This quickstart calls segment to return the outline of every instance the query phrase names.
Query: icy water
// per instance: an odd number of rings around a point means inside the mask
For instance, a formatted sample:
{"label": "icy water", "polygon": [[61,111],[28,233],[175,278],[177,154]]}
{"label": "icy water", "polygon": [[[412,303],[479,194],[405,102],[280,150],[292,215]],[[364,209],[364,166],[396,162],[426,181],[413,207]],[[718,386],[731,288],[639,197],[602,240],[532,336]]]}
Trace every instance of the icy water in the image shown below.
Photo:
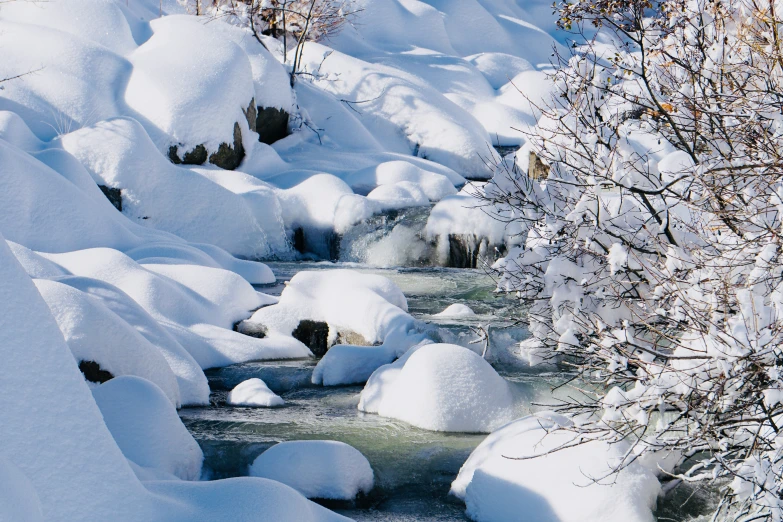
{"label": "icy water", "polygon": [[[278,442],[289,440],[338,440],[354,446],[369,459],[375,474],[375,488],[369,495],[352,504],[338,503],[325,505],[357,521],[466,521],[463,502],[448,495],[450,485],[470,453],[485,438],[484,434],[447,434],[418,429],[401,422],[358,411],[357,407],[362,386],[316,387],[309,382],[315,360],[246,362],[207,372],[213,392],[210,407],[181,409],[180,415],[203,449],[205,456],[205,478],[212,479],[246,475],[248,467],[259,454]],[[539,408],[531,403],[545,403],[552,398],[551,390],[566,377],[556,373],[534,372],[520,363],[515,353],[517,343],[529,335],[524,325],[519,324],[519,307],[513,299],[495,294],[493,279],[480,270],[429,268],[374,269],[343,263],[269,263],[278,278],[278,284],[258,289],[267,293],[279,295],[285,282],[300,270],[322,270],[348,268],[385,275],[394,281],[407,296],[411,315],[433,324],[431,335],[436,340],[470,346],[476,336],[471,327],[491,324],[488,359],[514,387],[519,417]],[[258,376],[286,400],[286,406],[275,409],[230,407],[225,404],[226,393],[241,381]],[[712,492],[680,489],[659,505],[660,520],[690,520],[712,502]],[[454,303],[467,304],[478,314],[467,320],[438,320],[431,316]]]}

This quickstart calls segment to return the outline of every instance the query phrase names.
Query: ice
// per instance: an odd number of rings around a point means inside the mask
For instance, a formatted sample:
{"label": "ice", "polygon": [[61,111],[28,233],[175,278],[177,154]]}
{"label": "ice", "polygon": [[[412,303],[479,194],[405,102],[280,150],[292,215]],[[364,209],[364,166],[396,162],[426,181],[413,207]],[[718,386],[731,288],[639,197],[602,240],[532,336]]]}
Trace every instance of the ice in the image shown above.
{"label": "ice", "polygon": [[367,494],[373,487],[374,480],[372,468],[367,460],[358,450],[347,444],[335,441],[321,440],[319,441],[292,441],[279,443],[262,453],[250,466],[250,475],[279,481],[294,488],[308,498],[351,500],[361,493]]}
{"label": "ice", "polygon": [[285,405],[283,399],[270,390],[264,381],[258,378],[253,378],[244,381],[237,385],[229,394],[227,399],[227,403],[234,406],[259,407],[272,407]]}
{"label": "ice", "polygon": [[183,480],[196,480],[200,477],[203,458],[203,454],[199,446],[181,422],[175,408],[157,386],[143,378],[131,376],[120,376],[106,382],[93,389],[93,395],[109,431],[126,458],[140,467],[160,471]]}
{"label": "ice", "polygon": [[[468,516],[479,522],[488,522],[512,519],[524,512],[531,520],[558,522],[653,522],[653,513],[660,486],[654,474],[637,463],[631,463],[616,476],[609,473],[621,461],[627,448],[619,444],[612,445],[599,441],[579,441],[573,432],[555,430],[560,426],[568,427],[572,421],[559,415],[543,413],[514,421],[492,433],[477,447],[463,466],[450,491],[466,502]],[[547,453],[562,446],[567,448]]]}
{"label": "ice", "polygon": [[421,428],[439,431],[462,432],[489,432],[513,418],[514,412],[514,399],[508,383],[479,355],[464,347],[447,344],[431,344],[418,347],[406,357],[393,364],[379,368],[368,381],[361,398],[359,409],[368,412],[375,412],[382,416],[399,419]]}

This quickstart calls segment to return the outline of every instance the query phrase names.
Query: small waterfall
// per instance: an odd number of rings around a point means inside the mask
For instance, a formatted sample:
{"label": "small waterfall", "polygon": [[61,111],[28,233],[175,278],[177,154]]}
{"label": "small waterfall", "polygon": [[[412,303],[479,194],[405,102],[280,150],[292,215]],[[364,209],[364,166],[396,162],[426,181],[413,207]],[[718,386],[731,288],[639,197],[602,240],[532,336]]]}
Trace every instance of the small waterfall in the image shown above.
{"label": "small waterfall", "polygon": [[342,236],[340,243],[340,261],[363,263],[378,267],[399,266],[428,266],[437,265],[436,247],[425,238],[425,229],[432,206],[424,206],[388,211],[374,216],[355,226]]}

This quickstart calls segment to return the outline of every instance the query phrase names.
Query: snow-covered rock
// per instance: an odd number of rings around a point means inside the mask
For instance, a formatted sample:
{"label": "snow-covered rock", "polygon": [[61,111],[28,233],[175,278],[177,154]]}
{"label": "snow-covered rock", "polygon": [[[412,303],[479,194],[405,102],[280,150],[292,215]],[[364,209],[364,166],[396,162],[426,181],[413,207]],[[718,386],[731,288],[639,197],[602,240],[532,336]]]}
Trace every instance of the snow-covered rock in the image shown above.
{"label": "snow-covered rock", "polygon": [[161,352],[135,329],[102,303],[100,299],[92,296],[64,283],[40,279],[35,281],[37,287],[47,304],[77,361],[92,361],[114,376],[131,375],[141,377],[156,384],[175,408],[180,406],[179,388],[175,376]]}
{"label": "snow-covered rock", "polygon": [[259,378],[252,378],[242,382],[232,389],[227,398],[227,403],[234,406],[259,407],[274,407],[284,405],[284,400],[269,389],[265,382]]}
{"label": "snow-covered rock", "polygon": [[460,303],[455,303],[450,305],[440,313],[434,315],[434,317],[443,318],[460,318],[473,317],[477,314],[468,306],[464,304]]}
{"label": "snow-covered rock", "polygon": [[125,92],[125,101],[142,122],[147,122],[146,130],[163,154],[169,154],[169,147],[179,147],[179,157],[201,145],[205,150],[199,164],[208,160],[217,164],[214,157],[223,144],[235,148],[235,125],[239,124],[241,153],[251,145],[250,130],[245,112],[253,100],[255,91],[251,65],[245,52],[235,43],[209,28],[201,19],[186,15],[164,17],[151,22],[152,37],[128,56],[133,66]]}
{"label": "snow-covered rock", "polygon": [[460,432],[489,432],[512,419],[514,415],[514,399],[509,385],[483,358],[467,348],[448,344],[429,344],[417,348],[395,363],[379,368],[368,381],[362,393],[359,406],[360,410],[398,419],[422,428],[437,431]]}
{"label": "snow-covered rock", "polygon": [[158,470],[185,480],[196,480],[200,476],[203,459],[203,454],[198,444],[182,423],[176,411],[157,386],[142,378],[131,376],[121,376],[110,380],[96,387],[93,391],[93,395],[108,428],[117,444],[128,459],[140,467]]}
{"label": "snow-covered rock", "polygon": [[[515,519],[523,512],[529,520],[559,522],[653,522],[653,511],[660,486],[655,474],[637,463],[633,463],[616,475],[609,474],[619,462],[627,448],[619,444],[611,445],[598,441],[580,443],[572,432],[555,430],[560,426],[569,426],[571,421],[559,415],[543,413],[514,421],[492,433],[474,450],[452,485],[451,493],[466,501],[468,517],[479,522],[497,522]],[[571,445],[575,446],[548,453],[556,448]]]}
{"label": "snow-covered rock", "polygon": [[0,456],[0,522],[44,522],[40,500],[30,479],[13,463]]}
{"label": "snow-covered rock", "polygon": [[367,460],[358,450],[347,444],[336,441],[291,441],[279,443],[258,456],[250,467],[250,475],[276,480],[294,488],[308,498],[351,500],[361,493],[367,493],[372,489],[374,481],[372,468]]}

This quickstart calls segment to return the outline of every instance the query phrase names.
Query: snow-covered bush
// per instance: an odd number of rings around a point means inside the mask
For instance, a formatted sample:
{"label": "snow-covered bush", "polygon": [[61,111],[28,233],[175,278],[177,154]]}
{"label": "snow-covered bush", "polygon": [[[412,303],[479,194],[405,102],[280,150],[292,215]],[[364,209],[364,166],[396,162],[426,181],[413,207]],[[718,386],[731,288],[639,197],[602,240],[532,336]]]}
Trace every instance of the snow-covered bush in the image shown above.
{"label": "snow-covered bush", "polygon": [[561,410],[582,416],[570,430],[605,441],[629,443],[617,471],[647,454],[697,456],[687,473],[674,470],[677,480],[733,479],[722,508],[736,520],[783,520],[783,436],[778,435],[783,417],[781,338],[783,331],[783,280],[780,260],[783,150],[783,80],[780,5],[776,2],[667,0],[658,2],[573,2],[560,5],[560,24],[563,28],[595,31],[597,36],[561,59],[562,68],[552,77],[558,91],[552,101],[539,107],[543,115],[512,168],[501,168],[486,193],[491,202],[516,209],[513,218],[529,228],[527,242],[495,265],[502,274],[501,287],[527,300],[534,343],[526,343],[537,358],[555,358],[573,366],[592,386],[562,405]]}

